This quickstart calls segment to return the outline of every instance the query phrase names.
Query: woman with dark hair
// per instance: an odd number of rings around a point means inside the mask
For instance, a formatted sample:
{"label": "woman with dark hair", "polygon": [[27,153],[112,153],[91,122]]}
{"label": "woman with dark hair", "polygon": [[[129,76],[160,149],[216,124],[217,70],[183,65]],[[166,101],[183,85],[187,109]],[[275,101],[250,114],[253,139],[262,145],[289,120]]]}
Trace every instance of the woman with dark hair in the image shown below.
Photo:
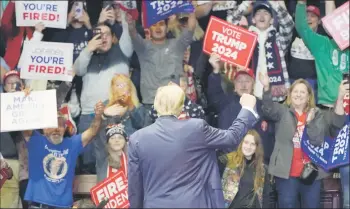
{"label": "woman with dark hair", "polygon": [[42,30],[44,30],[44,26],[40,23],[36,25],[35,29],[32,27],[17,27],[16,25],[15,2],[10,1],[4,11],[3,16],[1,20],[1,31],[5,36],[7,40],[6,47],[6,51],[4,57],[3,57],[7,64],[9,65],[10,69],[15,69],[19,62],[23,47],[24,40],[41,40],[43,37]]}
{"label": "woman with dark hair", "polygon": [[244,138],[239,145],[237,151],[227,154],[227,163],[222,179],[222,184],[226,208],[268,208],[270,188],[270,182],[267,168],[264,164],[264,155],[260,135],[254,130],[249,130]]}

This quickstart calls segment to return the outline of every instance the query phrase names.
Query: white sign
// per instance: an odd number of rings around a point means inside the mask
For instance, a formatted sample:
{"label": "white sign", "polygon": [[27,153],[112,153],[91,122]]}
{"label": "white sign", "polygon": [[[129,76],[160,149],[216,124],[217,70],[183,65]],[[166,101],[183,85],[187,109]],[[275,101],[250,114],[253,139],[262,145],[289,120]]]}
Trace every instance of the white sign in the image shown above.
{"label": "white sign", "polygon": [[58,127],[57,116],[56,90],[49,90],[45,91],[35,91],[31,92],[28,96],[25,96],[24,92],[6,93],[1,93],[1,117],[0,132],[20,131],[25,130],[32,130],[46,128],[54,128]]}
{"label": "white sign", "polygon": [[73,76],[73,49],[74,47],[72,43],[41,42],[25,41],[22,54],[21,73],[21,78],[24,79],[47,80],[72,81]]}
{"label": "white sign", "polygon": [[227,10],[235,8],[237,3],[235,2],[237,1],[216,1],[214,5],[212,10],[215,11],[220,11]]}
{"label": "white sign", "polygon": [[16,15],[16,20],[17,26],[34,26],[41,21],[47,28],[58,28],[65,29],[67,25],[67,21],[68,1],[66,0],[60,1],[15,1]]}

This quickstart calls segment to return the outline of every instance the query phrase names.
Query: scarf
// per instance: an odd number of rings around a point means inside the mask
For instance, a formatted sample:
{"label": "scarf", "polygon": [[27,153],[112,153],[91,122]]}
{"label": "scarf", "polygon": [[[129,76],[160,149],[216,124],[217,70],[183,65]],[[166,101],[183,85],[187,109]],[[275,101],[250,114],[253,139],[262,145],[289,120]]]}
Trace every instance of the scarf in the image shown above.
{"label": "scarf", "polygon": [[195,103],[197,101],[197,97],[196,90],[194,84],[194,79],[193,74],[194,70],[192,66],[189,65],[189,60],[191,52],[191,46],[189,46],[184,54],[188,56],[184,56],[184,70],[187,75],[187,85],[186,94],[189,99],[193,102]]}
{"label": "scarf", "polygon": [[[281,54],[278,45],[277,46],[276,33],[277,33],[273,26],[266,30],[267,34],[266,40],[262,40],[260,39],[256,46],[250,65],[250,67],[254,72],[256,76],[255,95],[259,98],[261,98],[263,92],[262,85],[257,74],[260,72],[267,73],[270,79],[270,85],[271,93],[273,97],[284,97],[287,91],[285,84],[285,79],[283,73]],[[252,25],[249,30],[256,33],[260,36],[264,33]],[[259,62],[259,58],[263,59],[261,56],[265,57],[266,65]],[[265,50],[265,54],[261,54],[262,50],[259,48],[263,46]]]}
{"label": "scarf", "polygon": [[107,178],[111,177],[112,176],[118,172],[118,171],[122,171],[125,175],[127,178],[127,161],[126,156],[123,151],[122,153],[120,163],[120,168],[118,169],[112,168],[112,167],[108,165],[107,170]]}
{"label": "scarf", "polygon": [[[222,179],[222,184],[223,192],[224,196],[225,208],[229,208],[229,207],[237,194],[239,190],[240,186],[240,180],[241,176],[240,173],[241,167],[236,165],[231,164],[233,162],[228,162],[223,174]],[[263,187],[260,187],[256,193],[259,202],[261,207],[262,207],[263,203]],[[232,158],[232,153],[231,153],[229,154],[228,155],[228,160],[230,161],[230,158]],[[263,181],[266,179],[263,177]],[[264,174],[261,176],[265,176],[266,175]]]}

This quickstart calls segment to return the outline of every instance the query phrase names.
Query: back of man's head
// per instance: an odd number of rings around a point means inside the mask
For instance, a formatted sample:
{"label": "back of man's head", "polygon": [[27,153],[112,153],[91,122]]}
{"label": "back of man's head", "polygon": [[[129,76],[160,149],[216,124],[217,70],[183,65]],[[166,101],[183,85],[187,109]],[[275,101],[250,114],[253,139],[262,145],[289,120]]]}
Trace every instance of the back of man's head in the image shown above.
{"label": "back of man's head", "polygon": [[185,98],[185,94],[183,90],[177,85],[169,85],[167,86],[159,87],[156,94],[154,102],[154,107],[160,117],[161,116],[170,115],[179,116],[182,111],[184,104]]}

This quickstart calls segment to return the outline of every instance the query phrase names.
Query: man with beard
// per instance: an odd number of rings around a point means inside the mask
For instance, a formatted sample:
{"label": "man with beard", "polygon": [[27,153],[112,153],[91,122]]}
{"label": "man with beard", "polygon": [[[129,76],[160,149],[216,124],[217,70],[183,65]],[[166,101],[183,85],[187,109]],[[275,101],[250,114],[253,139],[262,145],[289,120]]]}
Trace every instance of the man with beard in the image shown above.
{"label": "man with beard", "polygon": [[[160,21],[150,27],[151,40],[145,40],[138,34],[135,26],[135,22],[129,14],[127,20],[129,24],[130,35],[131,35],[133,45],[139,59],[141,70],[141,90],[142,100],[147,110],[151,110],[155,95],[158,87],[166,85],[171,81],[178,84],[181,76],[184,72],[183,59],[185,51],[192,41],[197,22],[195,15],[195,13],[190,13],[188,20],[188,27],[182,31],[181,36],[177,39],[167,39],[167,21],[165,20]],[[152,123],[150,116],[145,123],[148,124]]]}
{"label": "man with beard", "polygon": [[66,128],[66,121],[62,115],[58,116],[58,128],[48,128],[43,130],[44,136],[37,131],[24,131],[23,135],[27,143],[28,153],[29,175],[29,182],[25,196],[25,200],[30,201],[32,208],[53,208],[51,207],[67,208],[71,207],[73,203],[72,194],[73,181],[76,162],[78,156],[85,146],[92,140],[99,130],[104,106],[102,102],[98,102],[95,106],[95,117],[89,128],[81,134],[69,138],[65,138],[64,135]]}

